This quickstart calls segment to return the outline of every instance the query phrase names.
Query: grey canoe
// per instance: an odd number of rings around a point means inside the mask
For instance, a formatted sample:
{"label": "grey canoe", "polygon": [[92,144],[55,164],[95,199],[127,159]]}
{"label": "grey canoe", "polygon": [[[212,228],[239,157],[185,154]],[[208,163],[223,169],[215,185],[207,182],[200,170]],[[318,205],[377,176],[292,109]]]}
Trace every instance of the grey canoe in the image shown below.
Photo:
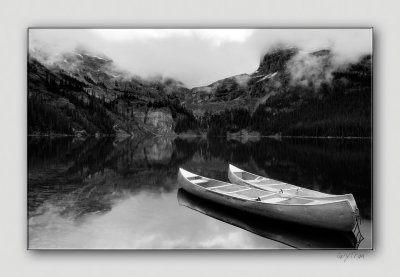
{"label": "grey canoe", "polygon": [[357,215],[349,200],[345,199],[309,199],[298,197],[292,197],[280,192],[272,192],[250,187],[246,185],[234,184],[224,182],[204,177],[179,168],[178,179],[179,186],[188,192],[200,197],[234,208],[247,212],[276,219],[317,227],[343,231],[351,231],[355,226]]}
{"label": "grey canoe", "polygon": [[322,193],[317,191],[304,188],[272,179],[261,176],[245,171],[230,164],[228,170],[228,179],[234,184],[243,185],[267,191],[272,192],[280,192],[286,195],[293,197],[300,197],[305,199],[326,200],[348,200],[351,205],[353,210],[358,214],[358,210],[356,202],[352,194],[337,195]]}

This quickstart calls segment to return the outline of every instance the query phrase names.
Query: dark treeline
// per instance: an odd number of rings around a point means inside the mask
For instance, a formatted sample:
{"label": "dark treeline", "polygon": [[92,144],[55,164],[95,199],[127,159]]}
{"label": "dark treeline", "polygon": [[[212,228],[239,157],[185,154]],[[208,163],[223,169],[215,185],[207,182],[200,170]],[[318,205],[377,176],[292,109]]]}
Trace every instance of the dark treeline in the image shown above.
{"label": "dark treeline", "polygon": [[59,112],[59,110],[49,105],[41,99],[37,97],[30,97],[28,100],[28,110],[27,114],[28,118],[28,134],[32,134],[36,132],[45,133],[53,133],[70,134],[74,134],[70,123],[70,119],[65,115]]}
{"label": "dark treeline", "polygon": [[[111,119],[107,112],[104,98],[100,99],[96,98],[92,92],[91,94],[84,92],[84,84],[75,78],[65,75],[61,78],[47,71],[43,79],[45,79],[39,85],[33,80],[29,80],[30,89],[34,90],[40,87],[41,93],[30,94],[28,98],[28,134],[33,134],[37,133],[48,134],[54,133],[59,134],[74,134],[74,129],[79,130],[83,129],[87,132],[93,134],[98,132],[105,134],[114,134],[113,124]],[[38,69],[32,64],[28,67],[32,74]],[[54,98],[42,92],[48,92],[60,98]],[[63,98],[69,101],[63,102]]]}
{"label": "dark treeline", "polygon": [[106,110],[98,99],[90,96],[88,102],[84,101],[82,97],[78,98],[71,94],[65,97],[74,105],[73,107],[69,106],[60,107],[49,104],[47,100],[37,96],[31,96],[28,100],[28,133],[33,134],[36,132],[43,133],[70,134],[74,134],[73,126],[73,122],[79,124],[80,127],[75,129],[79,130],[81,128],[89,133],[93,134],[97,132],[105,134],[114,134],[113,124]]}
{"label": "dark treeline", "polygon": [[[179,133],[191,130],[195,132],[206,132],[209,137],[225,137],[227,132],[237,132],[243,129],[250,131],[258,131],[262,135],[317,136],[346,136],[369,137],[371,133],[371,97],[365,97],[365,92],[358,92],[345,95],[332,94],[323,101],[317,98],[308,100],[308,102],[295,109],[287,111],[276,111],[284,100],[280,99],[275,103],[273,99],[267,104],[260,104],[253,114],[247,109],[229,109],[217,114],[205,113],[201,116],[195,117],[192,112],[180,104],[178,99],[166,99],[146,103],[147,109],[164,107],[169,109],[175,122],[175,132]],[[61,89],[58,93],[69,100],[75,107],[66,106],[62,108],[50,105],[43,98],[36,96],[30,97],[28,103],[28,132],[56,133],[73,134],[71,122],[76,122],[90,133],[101,133],[114,134],[112,121],[107,113],[107,109],[118,113],[117,103],[118,99],[108,102],[90,95],[84,96]],[[126,116],[131,116],[133,108],[126,112]]]}
{"label": "dark treeline", "polygon": [[312,99],[297,109],[281,113],[276,113],[267,108],[274,106],[274,103],[267,105],[260,105],[252,116],[251,127],[265,135],[278,134],[294,136],[346,136],[367,137],[371,136],[371,98],[363,92],[346,95],[340,95],[334,94],[324,101],[317,99]]}
{"label": "dark treeline", "polygon": [[276,100],[272,100],[266,104],[260,104],[253,114],[248,110],[243,108],[239,109],[228,109],[223,112],[216,114],[211,114],[207,112],[201,116],[196,118],[188,111],[188,116],[179,121],[179,124],[175,130],[177,133],[188,130],[206,132],[209,137],[225,137],[227,132],[237,132],[243,129],[250,131],[256,131],[263,135],[314,136],[335,136],[342,137],[346,136],[363,137],[371,137],[371,98],[368,92],[362,91],[346,95],[340,94],[333,94],[327,97],[322,100],[317,98],[310,99],[305,103],[300,106],[293,109],[279,109],[280,105],[284,106],[282,98]]}

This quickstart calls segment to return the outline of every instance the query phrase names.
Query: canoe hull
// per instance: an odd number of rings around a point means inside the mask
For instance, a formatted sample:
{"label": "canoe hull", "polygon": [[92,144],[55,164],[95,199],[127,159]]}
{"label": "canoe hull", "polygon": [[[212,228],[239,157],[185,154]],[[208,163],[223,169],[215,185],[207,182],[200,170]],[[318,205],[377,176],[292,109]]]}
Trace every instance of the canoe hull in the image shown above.
{"label": "canoe hull", "polygon": [[344,231],[351,231],[355,225],[355,215],[349,201],[339,201],[330,203],[315,205],[287,205],[273,204],[247,200],[220,193],[206,189],[191,182],[183,176],[179,170],[178,177],[178,182],[181,188],[199,197],[204,198],[223,205],[258,215],[280,220],[328,229]]}
{"label": "canoe hull", "polygon": [[310,227],[310,226],[294,224],[289,222],[276,220],[248,213],[222,205],[194,195],[180,188],[177,196],[179,204],[206,215],[232,225],[243,229],[261,236],[287,245],[299,249],[354,249],[357,244],[357,240],[353,232],[344,232]]}

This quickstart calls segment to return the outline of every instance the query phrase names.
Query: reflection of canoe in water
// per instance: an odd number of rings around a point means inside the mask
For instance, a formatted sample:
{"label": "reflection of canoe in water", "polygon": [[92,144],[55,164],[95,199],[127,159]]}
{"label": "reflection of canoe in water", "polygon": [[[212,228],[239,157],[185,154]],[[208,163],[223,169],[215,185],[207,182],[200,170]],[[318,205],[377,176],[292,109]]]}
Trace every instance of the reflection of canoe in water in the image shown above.
{"label": "reflection of canoe in water", "polygon": [[235,184],[244,185],[267,191],[274,192],[281,192],[287,195],[294,197],[299,197],[308,199],[341,200],[348,200],[351,205],[353,210],[358,213],[356,202],[352,194],[339,195],[335,195],[323,193],[317,191],[304,188],[289,184],[279,181],[261,176],[247,172],[232,165],[229,165],[228,173],[228,177],[231,182]]}
{"label": "reflection of canoe in water", "polygon": [[206,215],[219,220],[261,236],[287,245],[299,249],[319,249],[323,248],[334,249],[354,249],[356,246],[356,238],[352,232],[343,232],[310,227],[266,218],[233,209],[201,198],[189,193],[179,188],[177,197],[179,204]]}
{"label": "reflection of canoe in water", "polygon": [[355,225],[356,219],[356,213],[347,199],[336,200],[326,199],[308,199],[297,197],[292,197],[280,192],[271,192],[242,185],[228,183],[204,177],[194,174],[180,168],[178,175],[178,182],[181,187],[187,191],[200,197],[231,207],[247,212],[276,219],[313,226],[344,231],[351,231]]}

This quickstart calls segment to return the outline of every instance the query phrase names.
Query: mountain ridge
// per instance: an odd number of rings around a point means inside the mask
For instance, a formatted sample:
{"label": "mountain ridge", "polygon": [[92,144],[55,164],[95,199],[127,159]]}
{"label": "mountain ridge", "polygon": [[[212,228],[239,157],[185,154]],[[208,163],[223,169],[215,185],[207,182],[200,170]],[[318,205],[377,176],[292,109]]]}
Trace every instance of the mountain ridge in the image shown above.
{"label": "mountain ridge", "polygon": [[[211,135],[224,136],[228,132],[237,132],[244,129],[258,132],[263,135],[294,135],[331,136],[370,136],[371,108],[372,55],[364,55],[357,62],[339,66],[335,63],[333,54],[328,48],[308,53],[292,47],[271,50],[262,56],[258,69],[251,74],[240,74],[222,79],[205,86],[188,89],[180,81],[169,78],[144,79],[115,68],[112,60],[103,55],[77,51],[60,55],[57,60],[46,62],[45,58],[35,58],[33,52],[28,55],[28,134],[48,134],[65,133],[73,135],[111,135],[141,137],[159,135],[175,135],[183,132],[192,131]],[[55,123],[45,119],[48,114],[53,115]]]}

